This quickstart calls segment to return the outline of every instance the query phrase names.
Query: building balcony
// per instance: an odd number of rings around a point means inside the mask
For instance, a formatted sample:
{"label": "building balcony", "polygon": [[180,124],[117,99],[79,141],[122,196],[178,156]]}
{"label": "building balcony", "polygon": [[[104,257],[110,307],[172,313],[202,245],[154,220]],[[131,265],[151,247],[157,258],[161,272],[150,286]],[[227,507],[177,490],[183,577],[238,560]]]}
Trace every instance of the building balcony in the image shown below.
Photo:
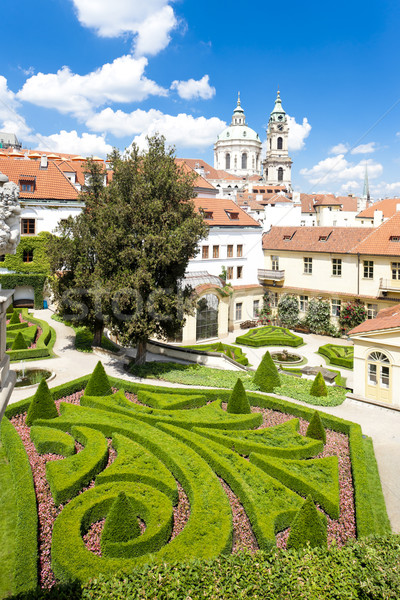
{"label": "building balcony", "polygon": [[387,292],[395,292],[400,293],[400,279],[388,279],[380,278],[379,287],[379,293],[383,295]]}
{"label": "building balcony", "polygon": [[261,269],[258,269],[258,277],[259,281],[267,281],[278,282],[276,281],[282,282],[285,278],[285,271],[283,270]]}

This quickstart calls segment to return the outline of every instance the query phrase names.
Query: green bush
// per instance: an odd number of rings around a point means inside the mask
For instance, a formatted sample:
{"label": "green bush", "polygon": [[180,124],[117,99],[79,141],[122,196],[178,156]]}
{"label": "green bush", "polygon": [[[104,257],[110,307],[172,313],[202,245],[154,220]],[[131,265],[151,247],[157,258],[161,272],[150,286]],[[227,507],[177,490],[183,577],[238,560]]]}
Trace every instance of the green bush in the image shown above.
{"label": "green bush", "polygon": [[36,499],[31,468],[22,440],[11,423],[4,417],[1,422],[0,432],[1,440],[11,467],[17,508],[17,520],[16,527],[13,533],[15,540],[15,550],[13,588],[14,594],[29,592],[36,588],[38,575],[38,523]]}
{"label": "green bush", "polygon": [[314,439],[321,440],[326,445],[326,432],[323,426],[319,412],[315,411],[311,419],[307,428],[306,436]]}
{"label": "green bush", "polygon": [[298,512],[292,524],[287,542],[287,547],[295,549],[306,548],[308,545],[313,548],[318,547],[327,547],[327,524],[326,517],[317,510],[311,497],[312,496],[308,496],[302,507]]}
{"label": "green bush", "polygon": [[354,346],[344,346],[332,344],[327,344],[322,346],[318,348],[318,353],[328,358],[329,362],[336,365],[345,367],[346,368],[353,369],[354,351]]}
{"label": "green bush", "polygon": [[[28,309],[24,308],[22,309],[16,309],[16,312],[21,313],[24,319],[32,323],[37,327],[41,328],[42,332],[36,341],[36,348],[32,349],[8,350],[7,353],[10,357],[10,361],[13,362],[24,360],[32,360],[40,358],[47,358],[53,356],[52,351],[56,339],[56,335],[54,329],[50,327],[47,322],[36,318],[29,314]],[[18,325],[7,325],[7,333],[14,331],[17,328],[24,328],[28,327],[27,323],[20,324]]]}
{"label": "green bush", "polygon": [[61,460],[52,461],[46,462],[46,477],[49,483],[51,492],[56,506],[69,500],[78,494],[81,489],[86,485],[88,485],[95,475],[104,469],[108,459],[108,450],[107,441],[101,432],[85,427],[72,427],[72,434],[85,448],[80,452]]}
{"label": "green bush", "polygon": [[9,325],[13,325],[20,324],[20,320],[19,313],[17,310],[13,310],[13,312],[9,322]]}
{"label": "green bush", "polygon": [[32,425],[30,432],[31,439],[34,444],[36,449],[39,454],[45,454],[49,453],[56,454],[63,456],[69,456],[75,453],[75,441],[72,436],[59,430],[50,427],[38,426]]}
{"label": "green bush", "polygon": [[101,361],[98,362],[92,374],[89,379],[88,383],[85,389],[85,395],[90,396],[106,396],[110,394],[111,390],[111,386]]}
{"label": "green bush", "polygon": [[23,335],[20,331],[16,337],[12,344],[11,349],[12,350],[20,350],[27,349],[27,344]]}
{"label": "green bush", "polygon": [[238,414],[250,414],[251,412],[250,405],[245,392],[242,381],[238,378],[231,395],[228,401],[227,408],[227,413]]}
{"label": "green bush", "polygon": [[316,376],[310,388],[310,394],[317,397],[326,396],[328,395],[327,387],[324,379],[321,372],[319,371]]}
{"label": "green bush", "polygon": [[298,297],[288,294],[283,294],[280,299],[278,305],[278,316],[282,324],[286,327],[292,328],[296,326],[299,320],[299,304]]}
{"label": "green bush", "polygon": [[107,516],[101,538],[101,547],[103,556],[113,556],[113,551],[114,546],[131,540],[139,536],[141,532],[137,516],[134,510],[131,502],[122,490],[113,503]]}
{"label": "green bush", "polygon": [[249,365],[249,362],[246,356],[240,348],[220,342],[216,343],[204,344],[199,345],[183,346],[183,348],[190,349],[195,351],[214,352],[219,352],[224,354],[228,357],[245,366]]}
{"label": "green bush", "polygon": [[284,346],[297,347],[303,344],[303,338],[294,334],[287,329],[270,325],[249,330],[246,334],[237,337],[234,343],[254,347],[269,346]]}
{"label": "green bush", "polygon": [[253,379],[254,383],[258,386],[261,391],[266,392],[272,392],[276,387],[280,387],[281,383],[277,368],[268,350],[264,355],[256,371]]}
{"label": "green bush", "polygon": [[190,399],[187,395],[181,394],[174,394],[174,395],[163,393],[161,388],[158,393],[155,393],[142,390],[138,391],[138,401],[143,404],[153,408],[175,410],[186,408],[187,409],[197,408],[206,405],[206,398],[202,395],[191,396]]}
{"label": "green bush", "polygon": [[54,401],[45,379],[42,379],[29,407],[27,414],[26,423],[29,426],[33,424],[36,419],[52,419],[58,416],[58,412]]}

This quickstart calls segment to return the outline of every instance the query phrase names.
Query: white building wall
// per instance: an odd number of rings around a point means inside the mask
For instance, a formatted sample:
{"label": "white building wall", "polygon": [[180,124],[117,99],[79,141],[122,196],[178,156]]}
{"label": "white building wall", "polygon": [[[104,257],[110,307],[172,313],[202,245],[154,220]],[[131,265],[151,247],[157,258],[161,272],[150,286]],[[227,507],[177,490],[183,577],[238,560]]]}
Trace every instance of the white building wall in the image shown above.
{"label": "white building wall", "polygon": [[[225,228],[211,227],[209,233],[208,238],[200,243],[199,251],[195,258],[190,260],[187,270],[188,273],[199,271],[206,271],[212,275],[219,276],[223,267],[233,267],[233,279],[227,279],[227,283],[234,285],[245,285],[258,284],[257,269],[261,267],[263,263],[262,238],[262,229],[238,227]],[[209,259],[202,259],[202,247],[208,246]],[[218,246],[219,250],[219,258],[213,258],[213,246]],[[233,257],[228,257],[228,245],[233,245]],[[237,256],[237,246],[242,244],[242,256]],[[237,278],[237,267],[242,267],[242,277]]]}
{"label": "white building wall", "polygon": [[21,204],[21,219],[35,219],[35,235],[44,231],[53,233],[61,219],[66,219],[70,216],[74,217],[80,214],[84,205],[82,203],[66,204],[54,203],[42,204],[26,203],[22,201]]}

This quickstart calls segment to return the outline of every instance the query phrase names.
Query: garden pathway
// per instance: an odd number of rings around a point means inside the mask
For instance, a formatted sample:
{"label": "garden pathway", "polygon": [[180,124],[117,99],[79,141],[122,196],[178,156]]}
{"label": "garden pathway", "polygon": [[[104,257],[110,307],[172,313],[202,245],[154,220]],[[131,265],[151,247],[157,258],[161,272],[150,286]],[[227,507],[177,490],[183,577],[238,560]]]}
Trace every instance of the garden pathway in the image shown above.
{"label": "garden pathway", "polygon": [[[400,534],[400,412],[368,404],[347,398],[342,405],[335,407],[322,407],[323,411],[360,424],[364,434],[370,436],[373,441],[388,512],[393,531]],[[57,377],[48,384],[50,388],[91,373],[100,358],[96,354],[77,352],[74,348],[74,331],[63,324],[51,319],[52,310],[33,311],[34,316],[47,321],[56,330],[57,338],[54,347],[54,351],[58,358],[26,362],[25,366],[48,369],[54,371]],[[299,352],[306,357],[311,365],[325,364],[324,359],[315,353],[319,346],[333,339],[312,335],[302,336],[307,345],[299,348]],[[127,373],[122,362],[114,357],[105,356],[100,359],[109,375],[132,381],[136,380],[144,381]],[[246,352],[251,364],[257,366],[266,348],[247,348]],[[29,396],[35,390],[15,389],[10,401],[12,403]],[[169,386],[173,385],[165,382],[145,380],[149,384]],[[228,343],[233,342],[237,334],[236,332],[222,341]],[[147,360],[164,360],[166,358],[149,354]],[[349,371],[343,369],[341,373],[349,378]],[[19,368],[20,364],[13,364],[12,368]],[[177,384],[173,384],[174,387],[188,387]],[[302,404],[296,400],[288,399],[292,402]]]}

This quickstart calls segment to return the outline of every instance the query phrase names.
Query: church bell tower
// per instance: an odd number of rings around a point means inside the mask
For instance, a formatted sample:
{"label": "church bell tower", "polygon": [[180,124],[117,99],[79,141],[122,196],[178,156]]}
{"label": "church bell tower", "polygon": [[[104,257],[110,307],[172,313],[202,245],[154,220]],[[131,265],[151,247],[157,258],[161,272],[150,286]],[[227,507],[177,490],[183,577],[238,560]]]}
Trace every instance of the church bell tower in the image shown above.
{"label": "church bell tower", "polygon": [[270,116],[267,131],[267,151],[265,160],[263,162],[263,174],[266,184],[273,186],[282,186],[291,192],[291,171],[292,161],[288,154],[288,139],[289,129],[287,116],[282,106],[279,89],[278,90],[274,108]]}

